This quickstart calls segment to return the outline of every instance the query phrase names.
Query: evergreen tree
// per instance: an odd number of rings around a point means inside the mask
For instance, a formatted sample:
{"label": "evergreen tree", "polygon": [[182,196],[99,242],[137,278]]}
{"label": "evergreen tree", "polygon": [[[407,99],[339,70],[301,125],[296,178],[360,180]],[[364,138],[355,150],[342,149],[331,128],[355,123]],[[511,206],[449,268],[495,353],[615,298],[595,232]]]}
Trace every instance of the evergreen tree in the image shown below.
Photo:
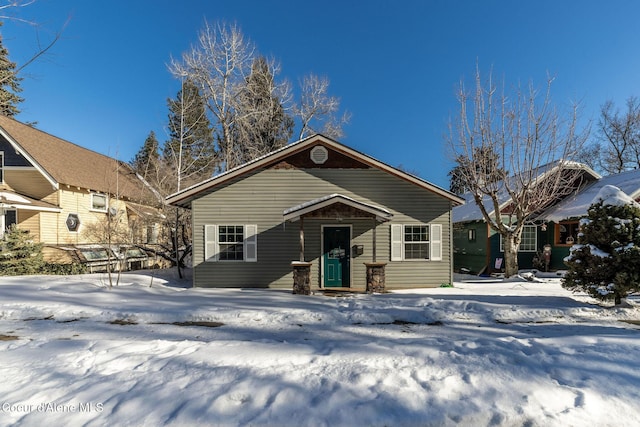
{"label": "evergreen tree", "polygon": [[234,141],[237,147],[236,153],[242,157],[236,159],[236,165],[241,164],[285,146],[293,133],[294,121],[292,117],[287,114],[277,93],[278,89],[274,81],[274,76],[266,59],[261,56],[254,60],[250,75],[246,78],[245,86],[240,93],[239,101],[239,115],[233,127]]}
{"label": "evergreen tree", "polygon": [[[21,79],[16,74],[16,64],[8,59],[8,51],[5,47],[2,40],[2,36],[0,34],[0,114],[11,118],[21,112],[16,105],[25,100],[18,95],[22,90],[20,83]],[[0,26],[3,24],[0,21]]]}
{"label": "evergreen tree", "polygon": [[604,186],[588,210],[588,217],[580,221],[581,231],[578,237],[578,244],[573,246],[570,254],[565,260],[569,269],[563,281],[563,287],[576,291],[583,291],[600,300],[614,300],[617,306],[629,294],[640,290],[640,205],[616,187]]}
{"label": "evergreen tree", "polygon": [[4,241],[0,247],[0,276],[5,275],[19,275],[43,273],[44,260],[41,252],[43,245],[40,243],[34,243],[29,231],[18,228],[13,224],[4,236]]}
{"label": "evergreen tree", "polygon": [[173,170],[177,177],[177,183],[186,180],[190,182],[197,182],[212,176],[217,166],[217,159],[213,135],[209,119],[206,114],[206,104],[197,86],[191,80],[185,79],[175,99],[168,99],[169,115],[169,139],[165,143],[162,152],[163,161]]}
{"label": "evergreen tree", "polygon": [[151,131],[144,142],[142,147],[131,162],[132,167],[135,171],[146,179],[150,176],[154,176],[157,171],[159,159],[159,145],[154,131]]}

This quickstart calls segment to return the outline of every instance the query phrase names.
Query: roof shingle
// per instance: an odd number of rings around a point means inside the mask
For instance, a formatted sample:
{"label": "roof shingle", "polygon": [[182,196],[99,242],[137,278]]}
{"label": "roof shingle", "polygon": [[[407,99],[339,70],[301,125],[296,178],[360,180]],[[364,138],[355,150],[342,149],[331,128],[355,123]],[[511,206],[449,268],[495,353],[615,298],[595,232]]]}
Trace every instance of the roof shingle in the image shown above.
{"label": "roof shingle", "polygon": [[132,200],[147,202],[154,199],[153,194],[142,180],[138,178],[129,165],[123,162],[90,150],[4,116],[0,116],[0,126],[12,140],[10,142],[18,144],[36,163],[60,185],[67,185],[120,196]]}

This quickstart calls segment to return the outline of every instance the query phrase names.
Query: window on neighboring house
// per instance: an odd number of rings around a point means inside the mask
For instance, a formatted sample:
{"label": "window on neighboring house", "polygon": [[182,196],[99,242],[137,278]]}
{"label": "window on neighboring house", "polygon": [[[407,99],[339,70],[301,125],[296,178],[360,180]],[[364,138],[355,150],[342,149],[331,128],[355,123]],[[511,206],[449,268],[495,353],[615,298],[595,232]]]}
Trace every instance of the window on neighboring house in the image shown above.
{"label": "window on neighboring house", "polygon": [[0,237],[2,237],[6,231],[8,231],[11,226],[17,223],[17,210],[5,210],[3,216],[1,211],[0,214]]}
{"label": "window on neighboring house", "polygon": [[73,232],[77,232],[80,226],[80,220],[78,214],[72,213],[67,216],[65,223],[68,229],[68,231]]}
{"label": "window on neighboring house", "polygon": [[159,224],[155,223],[148,225],[146,231],[146,243],[150,244],[154,244],[158,243],[159,228]]}
{"label": "window on neighboring house", "polygon": [[[521,240],[518,251],[522,252],[537,252],[537,227],[534,225],[524,225],[521,236]],[[502,235],[500,235],[500,251],[504,253],[504,243]]]}
{"label": "window on neighboring house", "polygon": [[578,241],[579,223],[578,221],[567,221],[556,224],[555,229],[555,245],[572,245]]}
{"label": "window on neighboring house", "polygon": [[221,261],[232,261],[257,262],[257,225],[204,225],[205,260],[210,262]]}
{"label": "window on neighboring house", "polygon": [[91,210],[102,212],[107,212],[107,196],[104,194],[92,193],[91,196]]}
{"label": "window on neighboring house", "polygon": [[0,151],[0,183],[4,183],[4,152]]}
{"label": "window on neighboring house", "polygon": [[391,224],[391,261],[412,260],[423,260],[440,261],[442,258],[442,224],[409,224],[405,225],[397,224]]}

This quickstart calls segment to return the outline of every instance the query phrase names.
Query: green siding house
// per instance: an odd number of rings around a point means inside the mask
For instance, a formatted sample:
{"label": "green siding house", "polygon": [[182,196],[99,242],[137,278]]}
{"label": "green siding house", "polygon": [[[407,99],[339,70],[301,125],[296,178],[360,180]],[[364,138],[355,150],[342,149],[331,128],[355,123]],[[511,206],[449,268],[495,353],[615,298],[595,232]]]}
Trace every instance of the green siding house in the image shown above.
{"label": "green siding house", "polygon": [[368,264],[385,265],[386,289],[439,286],[452,281],[452,208],[464,202],[461,198],[437,186],[386,164],[321,135],[314,135],[169,196],[166,201],[173,205],[191,209],[193,229],[193,281],[195,287],[236,287],[293,288],[293,265],[299,263],[310,264],[310,288],[314,290],[327,288],[365,290]]}
{"label": "green siding house", "polygon": [[[572,162],[562,166],[578,172],[569,191],[562,191],[566,195],[557,199],[549,206],[531,217],[524,227],[518,254],[518,264],[520,269],[535,269],[552,271],[566,269],[563,260],[569,253],[569,249],[577,240],[579,217],[585,215],[590,202],[584,205],[583,194],[589,194],[605,179],[587,166],[579,163]],[[501,237],[484,219],[471,194],[465,194],[461,197],[467,202],[453,209],[454,271],[469,272],[475,274],[486,274],[499,273],[504,270],[504,254]],[[505,221],[510,209],[511,199],[506,194],[500,201],[500,213],[504,212]],[[550,170],[557,169],[558,165],[554,162],[542,167],[539,173],[540,179]],[[484,204],[489,214],[493,217],[494,211],[487,197]]]}

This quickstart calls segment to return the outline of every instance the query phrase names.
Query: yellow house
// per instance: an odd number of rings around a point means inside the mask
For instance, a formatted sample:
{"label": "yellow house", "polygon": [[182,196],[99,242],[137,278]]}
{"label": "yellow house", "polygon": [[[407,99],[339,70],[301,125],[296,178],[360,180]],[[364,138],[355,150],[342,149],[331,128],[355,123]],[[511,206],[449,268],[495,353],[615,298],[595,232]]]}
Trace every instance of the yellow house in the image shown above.
{"label": "yellow house", "polygon": [[[161,204],[159,195],[124,162],[84,148],[7,117],[0,116],[0,238],[9,226],[16,224],[19,228],[29,230],[34,240],[46,244],[45,257],[52,258],[86,245],[95,244],[156,243],[158,211],[154,207]],[[115,225],[125,233],[114,233]]]}

